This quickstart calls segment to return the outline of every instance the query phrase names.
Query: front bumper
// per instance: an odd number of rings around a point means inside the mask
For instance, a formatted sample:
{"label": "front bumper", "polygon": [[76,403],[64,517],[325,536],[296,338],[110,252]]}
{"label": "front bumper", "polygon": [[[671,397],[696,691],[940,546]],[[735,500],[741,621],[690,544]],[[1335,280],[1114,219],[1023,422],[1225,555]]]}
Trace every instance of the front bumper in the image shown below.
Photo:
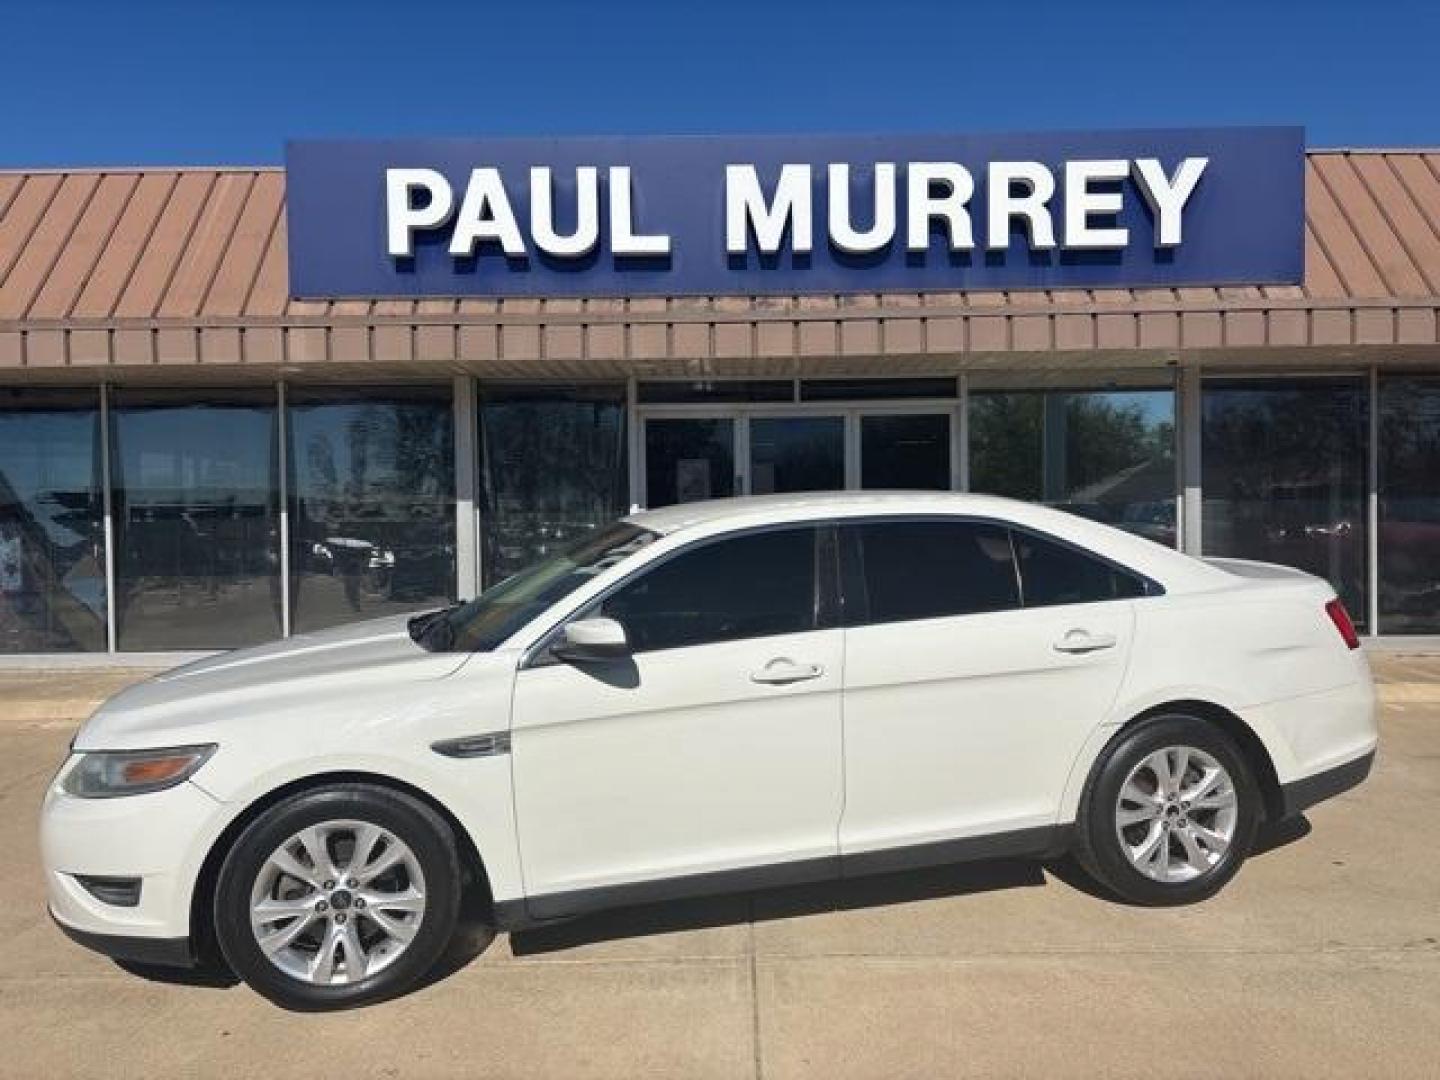
{"label": "front bumper", "polygon": [[[224,821],[223,805],[189,781],[159,792],[111,799],[76,798],[62,791],[57,780],[46,793],[41,816],[40,838],[49,910],[69,936],[106,954],[142,962],[167,962],[152,955],[179,957],[179,943],[190,938],[192,894],[202,861]],[[106,902],[82,885],[80,877],[140,878],[139,898],[132,906]]]}
{"label": "front bumper", "polygon": [[176,938],[130,937],[96,933],[80,930],[67,924],[57,917],[52,910],[52,917],[61,931],[81,946],[120,961],[164,967],[188,968],[196,966],[197,961],[190,938]]}

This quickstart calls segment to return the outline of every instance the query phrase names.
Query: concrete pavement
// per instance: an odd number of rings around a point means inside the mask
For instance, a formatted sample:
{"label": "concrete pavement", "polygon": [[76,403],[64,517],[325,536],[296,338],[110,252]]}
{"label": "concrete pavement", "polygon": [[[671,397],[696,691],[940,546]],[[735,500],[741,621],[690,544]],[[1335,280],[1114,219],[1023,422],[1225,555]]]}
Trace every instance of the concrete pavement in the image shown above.
{"label": "concrete pavement", "polygon": [[1308,826],[1277,835],[1220,897],[1202,906],[1157,912],[1098,901],[1069,870],[1001,863],[609,914],[511,940],[502,936],[464,967],[407,998],[370,1009],[334,1015],[287,1015],[241,987],[184,986],[144,981],[66,942],[44,913],[35,837],[37,803],[78,718],[129,675],[111,672],[0,673],[0,849],[14,853],[0,891],[10,938],[0,963],[0,1077],[304,1076],[389,1077],[595,1077],[934,1078],[956,1076],[1374,1077],[1440,1075],[1440,851],[1430,824],[1440,818],[1440,662],[1388,657],[1376,661],[1386,702],[1381,759],[1369,784],[1311,812]]}

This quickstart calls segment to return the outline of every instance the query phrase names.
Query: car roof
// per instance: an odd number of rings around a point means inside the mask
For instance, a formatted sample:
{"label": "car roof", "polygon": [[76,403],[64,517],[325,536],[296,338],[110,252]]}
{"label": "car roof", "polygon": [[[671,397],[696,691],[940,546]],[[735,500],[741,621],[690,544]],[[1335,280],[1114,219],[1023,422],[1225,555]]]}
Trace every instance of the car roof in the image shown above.
{"label": "car roof", "polygon": [[834,516],[862,516],[869,514],[941,513],[1010,516],[1016,508],[1027,504],[997,496],[941,491],[868,490],[860,491],[790,493],[728,498],[682,503],[654,510],[641,510],[626,516],[626,520],[661,534],[668,534],[700,525],[721,524],[741,525],[761,521],[787,521]]}

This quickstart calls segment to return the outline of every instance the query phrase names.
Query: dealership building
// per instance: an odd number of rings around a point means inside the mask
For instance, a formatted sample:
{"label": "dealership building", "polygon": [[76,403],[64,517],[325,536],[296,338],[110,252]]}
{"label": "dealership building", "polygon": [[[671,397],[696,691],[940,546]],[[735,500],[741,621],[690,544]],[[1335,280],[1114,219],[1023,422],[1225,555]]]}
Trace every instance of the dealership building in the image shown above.
{"label": "dealership building", "polygon": [[292,143],[285,167],[0,171],[0,654],[126,654],[234,648],[466,597],[632,507],[763,492],[887,488],[974,490],[1044,501],[1195,553],[1289,563],[1330,579],[1367,635],[1412,643],[1440,629],[1440,152],[1305,149],[1296,129],[1225,129],[1057,136]]}

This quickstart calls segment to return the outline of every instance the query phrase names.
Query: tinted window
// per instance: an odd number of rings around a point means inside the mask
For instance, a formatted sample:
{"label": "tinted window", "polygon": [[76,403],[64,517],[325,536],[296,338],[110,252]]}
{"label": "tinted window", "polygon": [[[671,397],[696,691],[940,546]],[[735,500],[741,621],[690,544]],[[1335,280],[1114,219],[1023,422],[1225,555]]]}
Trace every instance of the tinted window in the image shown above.
{"label": "tinted window", "polygon": [[1017,531],[1013,535],[1021,572],[1025,607],[1038,607],[1139,597],[1144,594],[1144,584],[1140,578],[1069,546]]}
{"label": "tinted window", "polygon": [[880,623],[995,611],[1019,606],[1018,589],[1007,531],[1001,527],[977,523],[916,521],[869,524],[852,527],[862,554],[864,588],[868,598],[869,622]]}
{"label": "tinted window", "polygon": [[650,571],[605,600],[599,614],[619,620],[625,628],[634,651],[642,652],[809,630],[817,626],[815,569],[816,529],[806,528],[761,532],[708,544],[680,554]]}

